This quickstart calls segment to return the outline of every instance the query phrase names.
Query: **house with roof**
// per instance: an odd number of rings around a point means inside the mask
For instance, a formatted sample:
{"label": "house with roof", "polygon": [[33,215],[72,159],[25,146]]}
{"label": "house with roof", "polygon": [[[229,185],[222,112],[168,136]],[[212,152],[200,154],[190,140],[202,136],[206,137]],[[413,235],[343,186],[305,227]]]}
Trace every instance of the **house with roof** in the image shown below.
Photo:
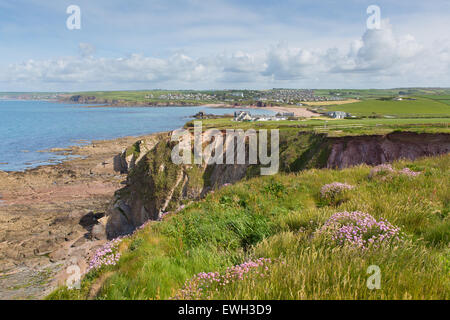
{"label": "house with roof", "polygon": [[343,119],[347,117],[351,117],[351,114],[341,111],[330,111],[325,113],[326,115],[327,116],[334,119]]}
{"label": "house with roof", "polygon": [[234,113],[234,121],[253,121],[253,119],[250,113],[243,111],[239,111]]}

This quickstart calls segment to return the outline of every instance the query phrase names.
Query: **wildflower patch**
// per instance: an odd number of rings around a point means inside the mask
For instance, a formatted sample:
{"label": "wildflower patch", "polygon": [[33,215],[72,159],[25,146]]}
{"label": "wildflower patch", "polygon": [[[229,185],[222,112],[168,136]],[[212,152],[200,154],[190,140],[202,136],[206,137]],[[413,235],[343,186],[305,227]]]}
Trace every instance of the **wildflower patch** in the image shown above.
{"label": "wildflower patch", "polygon": [[324,235],[335,244],[342,246],[347,245],[363,249],[376,248],[380,247],[381,245],[388,244],[394,241],[399,241],[401,237],[399,228],[394,226],[384,219],[377,220],[369,214],[357,211],[353,212],[343,212],[337,213],[330,217],[322,227],[317,231],[317,235]]}
{"label": "wildflower patch", "polygon": [[399,175],[401,175],[409,177],[415,177],[421,174],[421,172],[417,172],[412,170],[411,169],[406,167],[401,170],[396,170],[389,164],[383,164],[373,168],[370,172],[369,177],[369,179],[375,179],[377,178],[381,180],[387,180]]}
{"label": "wildflower patch", "polygon": [[95,269],[95,270],[99,269],[104,266],[112,266],[116,265],[120,258],[120,253],[118,250],[119,245],[123,238],[117,238],[108,242],[102,247],[95,252],[94,257],[90,260],[88,270],[87,268],[87,273]]}
{"label": "wildflower patch", "polygon": [[172,299],[181,300],[206,299],[212,298],[213,293],[219,290],[219,288],[227,286],[239,281],[243,281],[247,277],[265,277],[265,272],[269,270],[269,266],[273,261],[269,258],[260,258],[254,261],[249,261],[226,269],[225,273],[213,272],[205,273],[203,272],[196,275],[191,279],[186,281],[183,287]]}

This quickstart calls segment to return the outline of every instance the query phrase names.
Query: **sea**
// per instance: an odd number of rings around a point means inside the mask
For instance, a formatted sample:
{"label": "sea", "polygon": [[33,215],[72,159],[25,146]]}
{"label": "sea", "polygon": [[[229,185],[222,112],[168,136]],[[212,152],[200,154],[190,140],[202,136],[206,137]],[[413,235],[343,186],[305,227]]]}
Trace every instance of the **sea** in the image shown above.
{"label": "sea", "polygon": [[[203,111],[208,114],[232,114],[240,109],[224,108],[214,108],[201,106],[181,107],[87,107],[83,105],[59,103],[47,101],[13,100],[0,100],[0,171],[22,171],[44,165],[55,164],[72,157],[48,152],[51,148],[66,148],[70,146],[87,144],[94,140],[100,140],[111,139],[128,136],[137,136],[181,128],[186,122],[192,119],[194,114]],[[274,113],[264,110],[253,109],[248,111],[252,114],[264,114],[270,115]]]}

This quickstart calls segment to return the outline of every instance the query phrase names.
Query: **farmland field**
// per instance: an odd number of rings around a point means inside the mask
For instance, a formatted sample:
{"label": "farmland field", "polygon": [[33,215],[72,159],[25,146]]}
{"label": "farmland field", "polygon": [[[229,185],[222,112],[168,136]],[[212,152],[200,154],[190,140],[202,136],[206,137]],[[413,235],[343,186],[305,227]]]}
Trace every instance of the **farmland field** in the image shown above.
{"label": "farmland field", "polygon": [[[215,128],[222,130],[229,129],[242,129],[246,130],[251,129],[277,129],[284,130],[288,129],[295,130],[312,131],[327,132],[329,136],[369,135],[378,134],[384,134],[394,131],[392,130],[402,131],[434,133],[450,133],[449,125],[450,118],[425,118],[403,119],[342,119],[338,120],[326,119],[314,119],[299,121],[292,121],[288,120],[278,121],[254,122],[236,122],[229,118],[222,118],[218,119],[209,119],[201,121],[204,129]],[[191,122],[186,126],[192,126]]]}
{"label": "farmland field", "polygon": [[424,97],[425,98],[431,99],[438,102],[444,103],[448,105],[450,105],[450,95],[432,95]]}
{"label": "farmland field", "polygon": [[407,117],[417,117],[438,116],[450,117],[450,106],[447,102],[450,100],[439,100],[421,97],[416,98],[416,100],[404,100],[400,101],[388,100],[368,100],[346,105],[332,106],[327,106],[327,109],[331,111],[345,111],[357,116],[369,116],[374,114]]}

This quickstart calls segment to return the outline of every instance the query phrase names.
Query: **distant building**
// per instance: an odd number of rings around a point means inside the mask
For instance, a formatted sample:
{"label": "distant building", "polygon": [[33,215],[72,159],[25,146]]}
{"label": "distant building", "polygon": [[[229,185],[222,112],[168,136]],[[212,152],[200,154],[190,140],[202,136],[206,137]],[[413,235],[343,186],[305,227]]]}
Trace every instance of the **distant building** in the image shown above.
{"label": "distant building", "polygon": [[343,119],[351,116],[350,114],[342,111],[330,111],[332,112],[327,112],[326,115],[331,118],[336,119]]}
{"label": "distant building", "polygon": [[234,112],[234,121],[252,121],[253,119],[250,114],[250,113],[244,111]]}

